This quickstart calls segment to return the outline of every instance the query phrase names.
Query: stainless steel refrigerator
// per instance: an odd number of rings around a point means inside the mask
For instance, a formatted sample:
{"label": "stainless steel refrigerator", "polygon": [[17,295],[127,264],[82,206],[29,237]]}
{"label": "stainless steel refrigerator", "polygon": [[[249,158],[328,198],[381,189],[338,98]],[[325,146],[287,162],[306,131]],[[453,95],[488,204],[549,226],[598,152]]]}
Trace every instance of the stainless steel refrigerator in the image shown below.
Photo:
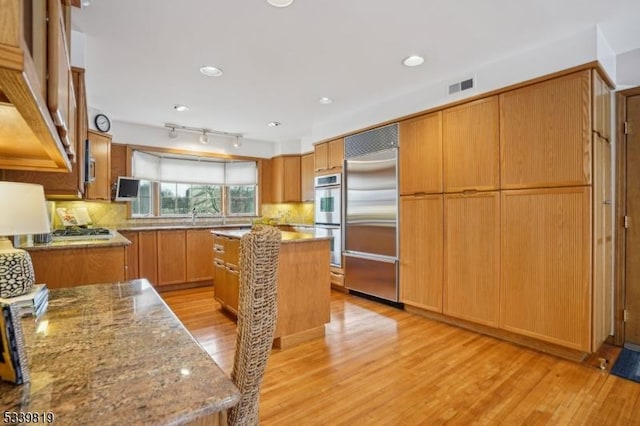
{"label": "stainless steel refrigerator", "polygon": [[392,124],[345,138],[345,174],[344,178],[345,198],[344,256],[345,264],[345,286],[351,290],[395,302],[399,302],[398,285],[398,251],[397,219],[398,213],[397,166],[398,125]]}

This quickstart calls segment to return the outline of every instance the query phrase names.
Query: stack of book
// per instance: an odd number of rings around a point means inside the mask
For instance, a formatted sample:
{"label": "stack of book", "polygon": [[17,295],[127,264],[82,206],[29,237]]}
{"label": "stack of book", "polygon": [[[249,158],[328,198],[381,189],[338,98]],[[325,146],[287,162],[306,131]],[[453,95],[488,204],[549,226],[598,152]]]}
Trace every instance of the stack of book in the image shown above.
{"label": "stack of book", "polygon": [[37,319],[46,311],[48,304],[48,299],[49,291],[46,284],[35,284],[29,292],[22,295],[9,298],[0,298],[0,304],[7,305],[17,305],[20,317],[27,316],[33,316]]}

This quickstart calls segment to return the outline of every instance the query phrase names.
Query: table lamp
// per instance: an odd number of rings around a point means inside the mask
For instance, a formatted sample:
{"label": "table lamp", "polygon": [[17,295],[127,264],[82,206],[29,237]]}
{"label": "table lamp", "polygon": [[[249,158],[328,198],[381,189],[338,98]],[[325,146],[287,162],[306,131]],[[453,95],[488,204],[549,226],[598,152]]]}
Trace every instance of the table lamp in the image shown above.
{"label": "table lamp", "polygon": [[50,228],[43,188],[41,185],[0,181],[0,297],[6,298],[22,295],[31,289],[35,281],[33,266],[29,254],[24,250],[14,248],[8,236],[44,233],[50,232]]}

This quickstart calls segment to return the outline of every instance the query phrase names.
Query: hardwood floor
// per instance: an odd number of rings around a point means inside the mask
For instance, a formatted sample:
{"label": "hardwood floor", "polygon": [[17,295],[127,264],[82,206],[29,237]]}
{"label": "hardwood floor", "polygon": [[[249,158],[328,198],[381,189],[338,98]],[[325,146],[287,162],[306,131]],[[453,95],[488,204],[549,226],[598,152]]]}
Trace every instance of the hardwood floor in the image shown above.
{"label": "hardwood floor", "polygon": [[[597,425],[612,424],[627,425],[640,424],[640,384],[625,380],[593,367],[568,361],[424,318],[371,301],[333,291],[331,302],[331,323],[327,325],[325,337],[286,350],[274,350],[269,359],[261,393],[260,420],[263,425],[330,425],[499,424],[590,424]],[[220,312],[211,287],[161,293],[162,297],[225,372],[230,375],[233,362],[235,339],[235,322]]]}

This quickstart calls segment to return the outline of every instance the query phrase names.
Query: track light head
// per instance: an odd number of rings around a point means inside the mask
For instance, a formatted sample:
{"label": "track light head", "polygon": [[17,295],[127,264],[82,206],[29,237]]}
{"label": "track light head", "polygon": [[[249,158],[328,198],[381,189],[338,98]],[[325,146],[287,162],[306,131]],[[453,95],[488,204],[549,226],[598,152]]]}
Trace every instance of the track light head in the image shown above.
{"label": "track light head", "polygon": [[199,138],[200,143],[205,144],[209,143],[208,142],[208,137],[206,133],[206,129],[205,131],[203,128],[202,133]]}
{"label": "track light head", "polygon": [[242,146],[242,142],[240,141],[240,137],[238,136],[236,136],[234,142],[233,141],[233,146],[234,148],[238,148]]}
{"label": "track light head", "polygon": [[169,137],[170,139],[174,139],[178,138],[178,134],[175,128],[171,128],[171,130],[169,132]]}

